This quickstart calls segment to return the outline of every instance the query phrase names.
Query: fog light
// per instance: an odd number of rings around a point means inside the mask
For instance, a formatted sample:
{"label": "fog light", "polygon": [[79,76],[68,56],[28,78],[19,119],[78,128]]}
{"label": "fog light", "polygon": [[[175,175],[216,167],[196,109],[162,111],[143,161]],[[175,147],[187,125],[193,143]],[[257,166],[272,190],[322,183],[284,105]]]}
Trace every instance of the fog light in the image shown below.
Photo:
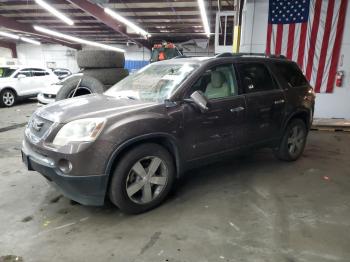
{"label": "fog light", "polygon": [[58,161],[58,168],[64,173],[69,173],[72,169],[72,163],[69,161],[65,159],[62,159]]}

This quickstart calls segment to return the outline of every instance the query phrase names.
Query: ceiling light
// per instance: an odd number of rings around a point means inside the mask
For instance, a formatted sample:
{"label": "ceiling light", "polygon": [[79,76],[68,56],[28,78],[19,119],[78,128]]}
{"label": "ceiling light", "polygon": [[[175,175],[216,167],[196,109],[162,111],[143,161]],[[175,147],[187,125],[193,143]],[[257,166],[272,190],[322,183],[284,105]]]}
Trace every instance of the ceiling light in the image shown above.
{"label": "ceiling light", "polygon": [[5,32],[1,32],[0,30],[0,36],[4,36],[10,38],[18,40],[22,40],[22,41],[37,45],[40,45],[41,43],[35,40],[30,39],[30,38],[18,36],[18,35],[13,34]]}
{"label": "ceiling light", "polygon": [[41,43],[35,40],[25,37],[20,37],[20,38],[22,41],[36,45],[41,45]]}
{"label": "ceiling light", "polygon": [[205,32],[206,33],[209,38],[210,36],[210,29],[208,19],[206,12],[204,0],[198,0],[198,4],[199,6],[202,19]]}
{"label": "ceiling light", "polygon": [[14,39],[18,39],[16,40],[20,39],[20,37],[14,34],[9,33],[5,32],[0,32],[0,35],[3,36]]}
{"label": "ceiling light", "polygon": [[57,10],[47,3],[42,0],[35,0],[35,2],[48,11],[63,21],[69,25],[73,25],[74,23],[71,19],[67,17]]}
{"label": "ceiling light", "polygon": [[141,35],[150,37],[151,35],[147,32],[141,28],[125,18],[121,16],[117,13],[108,8],[104,8],[105,13],[106,13],[115,19],[119,21],[129,27],[133,29],[136,33],[141,34]]}
{"label": "ceiling light", "polygon": [[56,37],[66,39],[75,42],[91,46],[93,46],[97,47],[114,51],[119,52],[125,52],[125,50],[115,47],[99,43],[87,40],[86,40],[72,36],[60,33],[56,31],[54,31],[38,26],[34,26],[34,29],[40,32],[51,35]]}

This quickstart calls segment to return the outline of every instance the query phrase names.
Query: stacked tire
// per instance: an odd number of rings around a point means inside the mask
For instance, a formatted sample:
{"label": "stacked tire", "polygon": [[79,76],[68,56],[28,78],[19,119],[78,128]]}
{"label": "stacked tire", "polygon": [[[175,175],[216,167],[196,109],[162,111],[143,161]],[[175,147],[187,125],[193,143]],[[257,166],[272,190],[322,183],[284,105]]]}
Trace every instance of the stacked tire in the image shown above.
{"label": "stacked tire", "polygon": [[106,50],[84,50],[77,53],[77,61],[78,65],[82,70],[76,75],[71,77],[66,81],[62,82],[63,85],[57,94],[56,101],[62,100],[67,98],[95,93],[102,93],[115,84],[124,78],[129,75],[128,69],[124,69],[125,63],[125,58],[124,53],[122,53]]}

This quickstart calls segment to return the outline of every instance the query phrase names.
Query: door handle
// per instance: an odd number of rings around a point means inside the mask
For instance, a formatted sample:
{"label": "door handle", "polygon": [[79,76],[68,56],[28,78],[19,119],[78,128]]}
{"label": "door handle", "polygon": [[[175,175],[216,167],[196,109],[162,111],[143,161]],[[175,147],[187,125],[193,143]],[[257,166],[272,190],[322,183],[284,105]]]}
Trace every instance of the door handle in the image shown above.
{"label": "door handle", "polygon": [[279,100],[274,101],[274,103],[275,105],[282,104],[286,101],[283,99],[281,99]]}
{"label": "door handle", "polygon": [[230,109],[230,112],[234,113],[235,112],[240,112],[244,110],[245,110],[245,108],[241,106],[239,107],[238,107]]}

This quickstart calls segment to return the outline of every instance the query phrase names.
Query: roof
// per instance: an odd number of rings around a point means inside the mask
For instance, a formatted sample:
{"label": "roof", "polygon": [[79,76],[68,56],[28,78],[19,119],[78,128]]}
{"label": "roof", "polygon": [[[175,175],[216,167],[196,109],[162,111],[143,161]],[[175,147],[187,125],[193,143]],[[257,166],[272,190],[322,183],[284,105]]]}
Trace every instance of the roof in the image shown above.
{"label": "roof", "polygon": [[[197,0],[89,0],[53,0],[47,1],[55,8],[63,13],[74,21],[74,26],[69,26],[38,5],[34,0],[0,0],[0,21],[2,17],[19,23],[25,26],[39,25],[47,28],[78,37],[107,44],[123,44],[135,41],[145,45],[148,41],[138,35],[128,33],[124,25],[114,20],[114,24],[117,25],[114,29],[100,19],[96,17],[96,12],[103,7],[107,7],[117,12],[126,18],[137,24],[152,35],[151,40],[163,40],[179,42],[195,38],[206,38],[199,9]],[[211,31],[214,32],[215,24],[215,15],[218,8],[218,4],[217,0],[208,0],[207,5],[208,14],[210,21]],[[225,11],[234,9],[234,0],[219,1],[220,10]],[[50,38],[45,38],[31,35],[36,39],[43,42],[51,42]],[[91,2],[95,2],[104,3],[99,5],[91,4]],[[93,11],[88,13],[88,9]]]}

